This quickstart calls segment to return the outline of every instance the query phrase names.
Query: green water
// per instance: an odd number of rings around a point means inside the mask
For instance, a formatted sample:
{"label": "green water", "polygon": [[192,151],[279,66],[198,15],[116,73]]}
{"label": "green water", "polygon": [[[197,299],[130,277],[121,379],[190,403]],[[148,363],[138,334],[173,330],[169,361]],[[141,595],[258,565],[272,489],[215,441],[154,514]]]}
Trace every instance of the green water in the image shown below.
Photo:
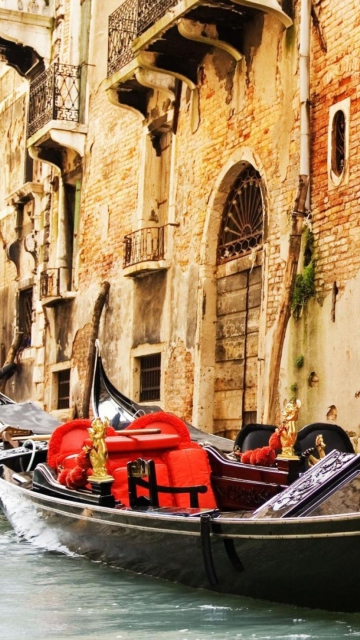
{"label": "green water", "polygon": [[269,604],[190,589],[177,585],[124,572],[78,557],[70,557],[58,553],[43,551],[16,537],[4,517],[0,515],[0,568],[1,586],[0,609],[0,640],[86,639],[109,640],[161,639],[176,640],[234,639],[273,640],[342,639],[360,637],[360,615],[342,615]]}

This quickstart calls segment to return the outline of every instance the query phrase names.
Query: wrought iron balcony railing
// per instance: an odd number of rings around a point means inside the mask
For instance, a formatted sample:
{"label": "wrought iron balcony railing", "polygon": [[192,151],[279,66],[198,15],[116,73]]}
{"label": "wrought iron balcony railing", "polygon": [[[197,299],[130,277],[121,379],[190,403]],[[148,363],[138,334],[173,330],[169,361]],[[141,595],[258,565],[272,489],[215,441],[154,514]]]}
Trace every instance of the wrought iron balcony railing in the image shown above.
{"label": "wrought iron balcony railing", "polygon": [[48,122],[52,120],[79,122],[80,71],[80,66],[69,65],[59,63],[55,63],[30,83],[30,96],[28,126],[28,137],[32,136]]}
{"label": "wrought iron balcony railing", "polygon": [[124,253],[123,266],[124,268],[147,261],[158,261],[164,259],[165,255],[165,226],[159,227],[150,227],[141,229],[129,234],[124,237]]}
{"label": "wrought iron balcony railing", "polygon": [[40,300],[47,298],[60,297],[63,292],[69,290],[68,282],[69,278],[69,269],[65,267],[61,267],[59,268],[49,268],[41,272],[40,277]]}
{"label": "wrought iron balcony railing", "polygon": [[139,36],[150,26],[163,16],[164,16],[168,9],[177,4],[180,0],[126,0],[121,6],[109,16],[108,37],[108,77],[115,73],[132,60],[134,56],[131,45],[134,39]]}

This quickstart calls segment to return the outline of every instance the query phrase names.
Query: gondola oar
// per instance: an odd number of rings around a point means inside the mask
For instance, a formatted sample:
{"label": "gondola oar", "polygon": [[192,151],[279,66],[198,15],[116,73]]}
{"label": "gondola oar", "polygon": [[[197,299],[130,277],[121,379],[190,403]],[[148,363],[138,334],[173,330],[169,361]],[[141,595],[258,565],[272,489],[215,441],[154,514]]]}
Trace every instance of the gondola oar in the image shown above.
{"label": "gondola oar", "polygon": [[[125,430],[116,433],[116,435],[130,437],[136,435],[161,434],[161,430],[157,428],[151,428],[147,429],[141,429]],[[47,434],[41,435],[37,434],[37,435],[26,436],[22,436],[16,437],[16,440],[21,441],[25,440],[42,441],[49,441],[52,435],[53,434]]]}

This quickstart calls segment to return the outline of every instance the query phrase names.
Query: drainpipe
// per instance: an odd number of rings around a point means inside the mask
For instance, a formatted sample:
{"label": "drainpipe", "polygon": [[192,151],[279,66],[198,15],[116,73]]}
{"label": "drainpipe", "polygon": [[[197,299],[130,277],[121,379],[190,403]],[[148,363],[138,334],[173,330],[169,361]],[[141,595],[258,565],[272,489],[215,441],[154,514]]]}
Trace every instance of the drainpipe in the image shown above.
{"label": "drainpipe", "polygon": [[[310,45],[311,23],[311,0],[301,0],[300,11],[300,41],[299,50],[300,58],[299,62],[300,84],[300,175],[306,175],[310,178]],[[309,210],[310,206],[310,182],[306,199],[306,209]]]}

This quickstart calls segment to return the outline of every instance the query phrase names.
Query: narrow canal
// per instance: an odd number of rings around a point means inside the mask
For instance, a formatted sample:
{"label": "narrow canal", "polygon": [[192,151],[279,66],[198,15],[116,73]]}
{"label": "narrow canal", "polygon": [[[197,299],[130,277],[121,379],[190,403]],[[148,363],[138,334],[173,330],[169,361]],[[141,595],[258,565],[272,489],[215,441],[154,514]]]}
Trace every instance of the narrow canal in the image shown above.
{"label": "narrow canal", "polygon": [[58,553],[41,550],[17,538],[4,517],[0,514],[0,565],[1,587],[0,612],[0,639],[5,640],[57,640],[64,639],[131,640],[149,639],[186,640],[231,639],[274,640],[342,639],[360,637],[360,615],[347,615],[321,612],[268,604],[196,590],[119,571],[79,557],[71,557]]}

